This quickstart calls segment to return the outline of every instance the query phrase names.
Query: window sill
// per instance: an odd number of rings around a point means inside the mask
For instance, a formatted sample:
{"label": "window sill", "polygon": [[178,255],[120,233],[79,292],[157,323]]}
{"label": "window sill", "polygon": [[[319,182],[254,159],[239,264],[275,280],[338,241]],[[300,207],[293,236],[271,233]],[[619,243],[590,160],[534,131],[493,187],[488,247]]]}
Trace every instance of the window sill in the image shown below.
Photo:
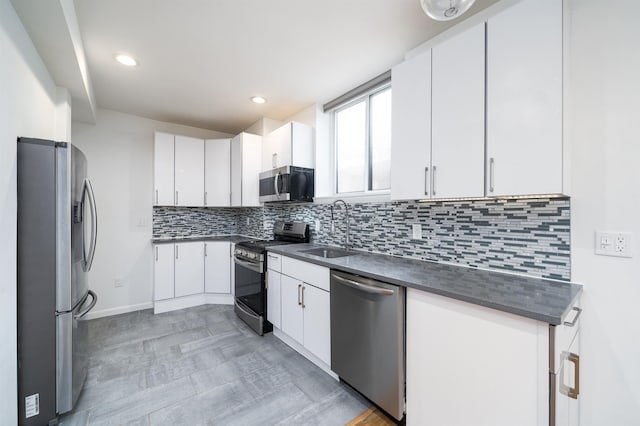
{"label": "window sill", "polygon": [[349,203],[357,203],[380,202],[387,202],[391,201],[389,189],[384,191],[379,191],[364,193],[355,193],[335,194],[331,196],[314,197],[314,204],[328,204],[340,199],[344,200]]}

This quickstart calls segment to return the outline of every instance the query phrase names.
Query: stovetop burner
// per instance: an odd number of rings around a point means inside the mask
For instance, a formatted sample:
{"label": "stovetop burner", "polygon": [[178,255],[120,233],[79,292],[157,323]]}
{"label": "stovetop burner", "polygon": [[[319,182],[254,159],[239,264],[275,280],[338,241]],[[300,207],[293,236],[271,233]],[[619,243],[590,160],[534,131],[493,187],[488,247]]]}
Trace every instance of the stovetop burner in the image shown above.
{"label": "stovetop burner", "polygon": [[272,246],[289,244],[293,244],[296,242],[273,240],[254,240],[250,241],[245,241],[237,243],[235,247],[240,247],[254,251],[259,252],[264,252],[268,246]]}
{"label": "stovetop burner", "polygon": [[267,247],[272,246],[288,244],[303,243],[309,242],[309,227],[307,224],[300,222],[286,222],[276,221],[274,224],[274,239],[270,240],[259,240],[245,241],[237,243],[236,247],[251,251],[263,255]]}

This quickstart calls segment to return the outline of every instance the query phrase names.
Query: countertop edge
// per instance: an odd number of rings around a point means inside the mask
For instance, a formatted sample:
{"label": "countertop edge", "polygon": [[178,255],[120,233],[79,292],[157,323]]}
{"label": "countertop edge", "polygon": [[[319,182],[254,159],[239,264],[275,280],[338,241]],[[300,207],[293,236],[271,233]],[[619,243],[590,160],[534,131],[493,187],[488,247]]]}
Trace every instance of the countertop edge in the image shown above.
{"label": "countertop edge", "polygon": [[245,241],[261,239],[258,237],[256,237],[239,234],[223,234],[221,235],[195,236],[177,237],[170,237],[152,238],[151,241],[152,244],[164,244],[184,242],[216,241],[232,241],[230,242],[239,241]]}

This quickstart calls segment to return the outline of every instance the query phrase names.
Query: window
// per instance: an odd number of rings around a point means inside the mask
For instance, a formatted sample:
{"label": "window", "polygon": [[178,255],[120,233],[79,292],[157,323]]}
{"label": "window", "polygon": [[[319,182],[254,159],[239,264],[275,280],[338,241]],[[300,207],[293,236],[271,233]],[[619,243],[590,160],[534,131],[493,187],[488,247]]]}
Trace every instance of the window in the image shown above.
{"label": "window", "polygon": [[391,109],[391,87],[388,85],[370,92],[335,110],[334,114],[335,136],[336,194],[385,190],[390,189]]}

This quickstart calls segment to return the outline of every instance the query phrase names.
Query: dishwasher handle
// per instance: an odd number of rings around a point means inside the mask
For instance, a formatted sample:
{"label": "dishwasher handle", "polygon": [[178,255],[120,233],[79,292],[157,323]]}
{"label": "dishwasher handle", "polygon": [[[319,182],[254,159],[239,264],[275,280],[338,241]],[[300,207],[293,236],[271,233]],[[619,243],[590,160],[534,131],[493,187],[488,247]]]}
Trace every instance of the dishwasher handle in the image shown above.
{"label": "dishwasher handle", "polygon": [[365,284],[336,275],[332,273],[332,278],[337,280],[345,285],[368,293],[380,295],[390,296],[394,294],[394,290],[377,287]]}

